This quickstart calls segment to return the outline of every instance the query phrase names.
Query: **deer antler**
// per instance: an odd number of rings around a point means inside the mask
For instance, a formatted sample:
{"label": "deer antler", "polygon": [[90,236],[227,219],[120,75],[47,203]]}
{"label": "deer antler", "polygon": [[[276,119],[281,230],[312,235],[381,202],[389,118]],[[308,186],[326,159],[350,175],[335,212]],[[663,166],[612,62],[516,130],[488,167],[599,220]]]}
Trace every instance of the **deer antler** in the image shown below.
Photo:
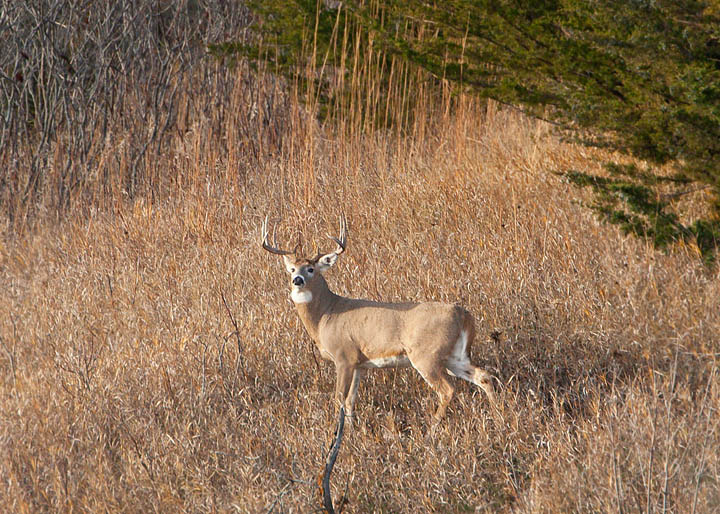
{"label": "deer antler", "polygon": [[[345,251],[347,243],[347,221],[344,213],[342,213],[340,221],[340,231],[339,238],[330,235],[326,235],[337,244],[337,247],[332,253],[339,255]],[[317,253],[315,257],[311,260],[317,261],[325,254],[321,253]],[[317,251],[317,245],[316,248]]]}
{"label": "deer antler", "polygon": [[268,240],[269,232],[267,227],[268,219],[267,215],[261,227],[261,243],[263,248],[269,252],[274,254],[281,255],[285,255],[294,254],[299,245],[295,247],[295,250],[291,251],[283,250],[269,244]]}
{"label": "deer antler", "polygon": [[347,222],[346,217],[344,213],[342,213],[340,221],[340,233],[339,238],[332,236],[328,235],[328,237],[335,242],[338,246],[334,253],[339,255],[345,251],[347,243]]}

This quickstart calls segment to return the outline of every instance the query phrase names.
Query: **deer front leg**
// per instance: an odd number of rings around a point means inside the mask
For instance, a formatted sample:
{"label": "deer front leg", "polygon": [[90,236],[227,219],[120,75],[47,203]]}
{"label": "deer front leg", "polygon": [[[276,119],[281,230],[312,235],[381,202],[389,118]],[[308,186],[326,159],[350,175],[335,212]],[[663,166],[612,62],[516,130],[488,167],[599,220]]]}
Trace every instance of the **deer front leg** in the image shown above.
{"label": "deer front leg", "polygon": [[354,371],[353,367],[351,365],[343,363],[336,363],[336,399],[340,406],[345,405],[347,399],[351,388]]}
{"label": "deer front leg", "polygon": [[356,400],[359,383],[364,375],[364,371],[359,368],[355,368],[353,374],[352,380],[348,396],[345,401],[345,408],[348,426],[351,426],[353,422],[354,407]]}
{"label": "deer front leg", "polygon": [[360,378],[361,371],[348,364],[336,364],[336,399],[340,406],[344,406],[346,415],[346,424],[351,426],[352,422],[353,410]]}

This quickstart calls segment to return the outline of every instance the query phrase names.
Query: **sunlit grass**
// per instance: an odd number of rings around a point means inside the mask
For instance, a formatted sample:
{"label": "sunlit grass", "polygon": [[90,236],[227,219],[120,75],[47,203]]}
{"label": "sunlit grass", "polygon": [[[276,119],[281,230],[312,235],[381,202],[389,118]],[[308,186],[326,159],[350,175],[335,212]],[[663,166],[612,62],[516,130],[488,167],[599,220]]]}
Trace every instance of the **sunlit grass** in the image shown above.
{"label": "sunlit grass", "polygon": [[[599,170],[603,156],[558,140],[546,126],[509,111],[467,102],[448,117],[430,122],[423,138],[374,134],[338,137],[300,117],[286,127],[295,152],[266,155],[246,168],[232,140],[221,145],[206,135],[215,122],[197,118],[156,166],[177,168],[177,184],[160,197],[112,203],[4,240],[0,249],[0,447],[2,451],[0,503],[12,511],[267,511],[309,512],[320,504],[316,483],[334,427],[333,366],[321,360],[293,311],[280,261],[259,248],[259,226],[266,213],[277,227],[278,241],[302,240],[308,252],[335,228],[342,210],[350,223],[348,250],[327,277],[332,289],[340,294],[386,300],[438,300],[461,303],[476,316],[478,331],[472,359],[495,374],[501,383],[502,418],[493,420],[482,392],[462,382],[439,431],[428,432],[436,397],[413,370],[371,372],[359,391],[356,427],[346,435],[333,479],[336,497],[348,486],[349,511],[574,511],[659,510],[709,512],[719,507],[717,412],[720,400],[716,370],[720,329],[720,287],[692,255],[660,253],[599,223],[575,201],[579,193],[550,172],[568,168]],[[222,300],[223,295],[238,326],[237,334]]]}

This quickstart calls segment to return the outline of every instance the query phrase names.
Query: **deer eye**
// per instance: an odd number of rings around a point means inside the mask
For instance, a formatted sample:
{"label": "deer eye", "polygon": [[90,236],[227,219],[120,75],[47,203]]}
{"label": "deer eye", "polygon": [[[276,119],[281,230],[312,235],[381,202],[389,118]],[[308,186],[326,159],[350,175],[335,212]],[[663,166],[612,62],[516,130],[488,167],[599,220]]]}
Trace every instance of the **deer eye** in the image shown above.
{"label": "deer eye", "polygon": [[314,269],[315,268],[311,267],[307,270],[310,274],[314,273]]}
{"label": "deer eye", "polygon": [[296,271],[294,267],[290,269],[290,272],[293,273]]}

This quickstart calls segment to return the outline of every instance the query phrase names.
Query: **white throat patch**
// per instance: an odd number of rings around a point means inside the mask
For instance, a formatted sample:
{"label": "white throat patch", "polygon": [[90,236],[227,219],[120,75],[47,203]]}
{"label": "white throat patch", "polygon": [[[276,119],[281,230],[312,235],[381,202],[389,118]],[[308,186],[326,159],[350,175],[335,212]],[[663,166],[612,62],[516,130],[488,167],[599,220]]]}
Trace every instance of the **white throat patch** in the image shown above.
{"label": "white throat patch", "polygon": [[293,288],[290,295],[292,300],[295,304],[302,304],[311,302],[313,297],[312,292],[305,290],[300,290]]}

